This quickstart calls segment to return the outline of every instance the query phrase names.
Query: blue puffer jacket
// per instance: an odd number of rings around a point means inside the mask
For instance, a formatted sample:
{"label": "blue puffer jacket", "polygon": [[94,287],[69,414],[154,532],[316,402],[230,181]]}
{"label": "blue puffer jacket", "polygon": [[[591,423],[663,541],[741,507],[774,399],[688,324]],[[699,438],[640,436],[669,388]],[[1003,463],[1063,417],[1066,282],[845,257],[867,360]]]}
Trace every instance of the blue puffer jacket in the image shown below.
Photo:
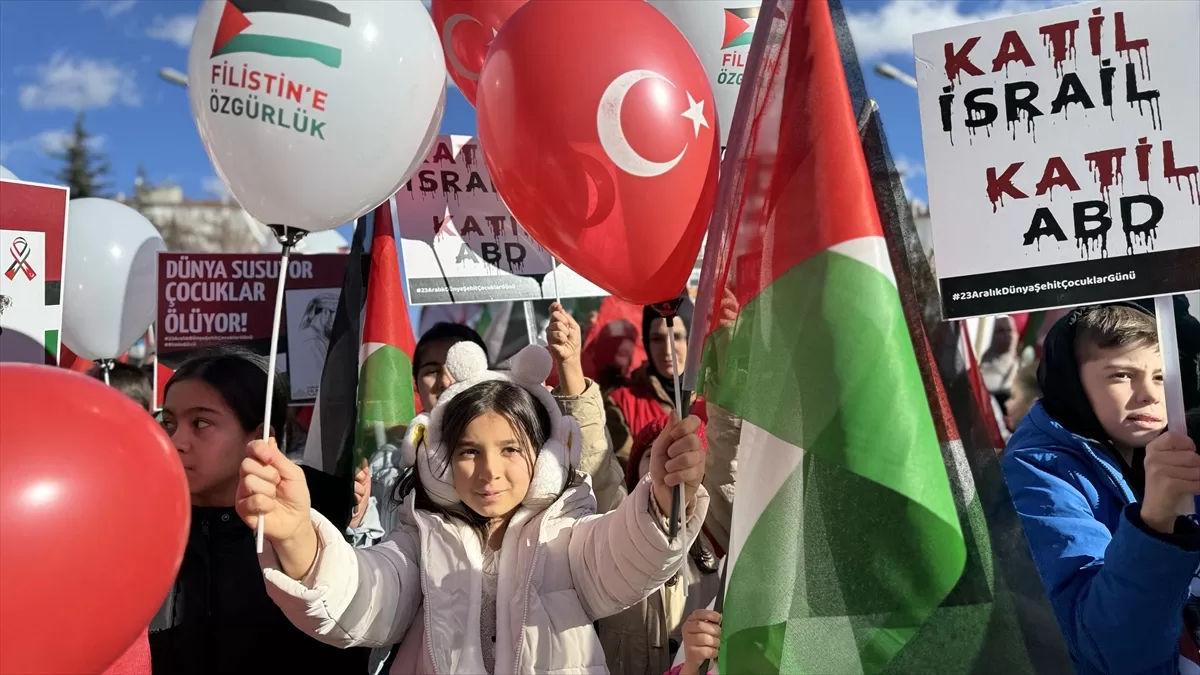
{"label": "blue puffer jacket", "polygon": [[1175,675],[1189,584],[1200,560],[1200,548],[1154,535],[1141,521],[1133,492],[1123,477],[1120,465],[1098,446],[1070,432],[1052,419],[1038,402],[1010,440],[1001,466],[1045,587],[1080,675]]}

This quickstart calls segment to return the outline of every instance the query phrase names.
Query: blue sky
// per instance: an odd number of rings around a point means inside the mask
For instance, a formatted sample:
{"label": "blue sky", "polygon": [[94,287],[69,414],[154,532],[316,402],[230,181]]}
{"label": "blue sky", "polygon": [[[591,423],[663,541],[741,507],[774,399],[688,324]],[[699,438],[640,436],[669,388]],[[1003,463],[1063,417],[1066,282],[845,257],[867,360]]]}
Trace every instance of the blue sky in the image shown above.
{"label": "blue sky", "polygon": [[[111,191],[130,193],[138,164],[145,167],[152,181],[169,179],[181,185],[190,199],[213,199],[224,192],[207,158],[192,119],[186,89],[159,79],[158,70],[166,66],[185,73],[187,48],[200,0],[1,0],[0,5],[0,163],[25,180],[48,181],[56,165],[45,154],[61,145],[78,109],[87,113],[87,126],[112,164]],[[882,78],[871,72],[878,62],[891,62],[905,72],[912,73],[911,33],[1043,7],[1052,0],[992,0],[961,2],[950,0],[847,0],[845,4],[871,95],[878,101],[897,165],[907,172],[906,184],[915,198],[926,199],[916,92],[902,83]],[[474,111],[457,90],[450,90],[442,133],[474,134]]]}

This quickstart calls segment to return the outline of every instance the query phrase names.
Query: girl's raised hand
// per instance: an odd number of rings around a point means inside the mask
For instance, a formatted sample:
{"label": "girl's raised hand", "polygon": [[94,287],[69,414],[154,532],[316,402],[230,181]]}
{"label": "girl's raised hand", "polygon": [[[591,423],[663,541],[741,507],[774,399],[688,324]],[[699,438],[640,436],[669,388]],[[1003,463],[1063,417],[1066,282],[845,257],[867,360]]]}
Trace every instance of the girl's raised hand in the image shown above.
{"label": "girl's raised hand", "polygon": [[241,463],[239,484],[235,503],[238,514],[251,529],[256,529],[259,516],[265,517],[264,537],[276,547],[295,538],[301,532],[312,533],[310,510],[311,501],[303,470],[284,455],[278,448],[275,439],[268,441],[256,440],[249,444],[246,457]]}
{"label": "girl's raised hand", "polygon": [[672,413],[672,419],[664,428],[652,446],[651,475],[655,498],[660,509],[664,514],[670,511],[671,493],[675,485],[684,485],[685,507],[689,512],[705,471],[705,457],[703,446],[697,433],[700,426],[700,419],[692,415],[680,421],[676,413]]}

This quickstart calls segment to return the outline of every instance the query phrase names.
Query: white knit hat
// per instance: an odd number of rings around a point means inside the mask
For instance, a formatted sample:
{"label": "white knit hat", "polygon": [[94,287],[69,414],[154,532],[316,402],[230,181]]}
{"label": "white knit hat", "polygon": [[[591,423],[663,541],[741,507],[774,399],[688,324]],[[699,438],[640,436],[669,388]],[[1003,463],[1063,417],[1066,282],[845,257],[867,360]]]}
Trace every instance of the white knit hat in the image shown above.
{"label": "white knit hat", "polygon": [[510,371],[488,371],[485,352],[474,342],[464,341],[453,345],[447,353],[446,368],[456,382],[441,394],[437,404],[429,414],[418,415],[408,427],[401,450],[401,469],[416,465],[422,485],[433,501],[443,507],[451,507],[462,502],[454,489],[450,467],[450,448],[446,448],[442,439],[442,418],[447,404],[459,394],[485,381],[500,380],[513,383],[529,391],[545,409],[551,423],[550,437],[537,454],[529,491],[522,503],[531,506],[546,506],[553,502],[565,485],[572,469],[579,465],[581,452],[581,434],[578,422],[571,416],[562,415],[554,398],[544,385],[552,367],[551,357],[544,347],[533,345],[527,346],[510,360]]}

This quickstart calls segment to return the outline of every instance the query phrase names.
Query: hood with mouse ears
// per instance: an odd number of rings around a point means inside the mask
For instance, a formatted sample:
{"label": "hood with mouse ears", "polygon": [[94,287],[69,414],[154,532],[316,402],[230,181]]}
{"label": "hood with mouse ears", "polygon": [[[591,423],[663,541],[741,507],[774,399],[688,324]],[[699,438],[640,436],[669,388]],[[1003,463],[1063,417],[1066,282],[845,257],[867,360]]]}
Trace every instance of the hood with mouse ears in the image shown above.
{"label": "hood with mouse ears", "polygon": [[442,393],[432,411],[415,418],[409,426],[401,450],[401,469],[416,465],[421,483],[432,500],[440,506],[450,508],[461,502],[453,486],[450,464],[450,448],[446,448],[442,438],[442,420],[446,407],[457,395],[485,381],[504,380],[528,390],[545,409],[551,422],[550,436],[542,448],[538,449],[529,491],[522,503],[527,506],[547,506],[554,501],[566,485],[573,469],[579,465],[582,445],[580,427],[574,418],[562,414],[553,396],[544,383],[552,368],[551,356],[544,347],[532,345],[525,348],[510,360],[510,371],[488,371],[486,357],[482,349],[473,342],[459,342],[449,349],[445,366],[456,382]]}

